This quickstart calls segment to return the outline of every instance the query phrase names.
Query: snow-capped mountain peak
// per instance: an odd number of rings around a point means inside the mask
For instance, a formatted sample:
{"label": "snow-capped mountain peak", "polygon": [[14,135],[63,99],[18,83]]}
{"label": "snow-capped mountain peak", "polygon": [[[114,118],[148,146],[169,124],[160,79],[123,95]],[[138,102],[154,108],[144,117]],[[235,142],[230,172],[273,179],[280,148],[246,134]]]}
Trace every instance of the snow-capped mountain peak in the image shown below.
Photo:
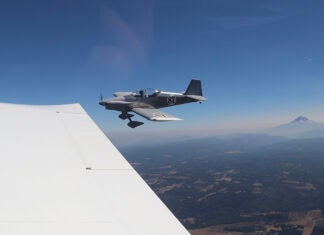
{"label": "snow-capped mountain peak", "polygon": [[313,122],[306,117],[304,116],[300,116],[298,117],[289,123],[293,124],[296,123],[300,123]]}
{"label": "snow-capped mountain peak", "polygon": [[309,138],[320,137],[324,137],[324,124],[318,123],[311,120],[304,116],[299,116],[292,121],[288,123],[284,124],[265,130],[265,134],[266,133],[273,135],[288,137],[299,138]]}

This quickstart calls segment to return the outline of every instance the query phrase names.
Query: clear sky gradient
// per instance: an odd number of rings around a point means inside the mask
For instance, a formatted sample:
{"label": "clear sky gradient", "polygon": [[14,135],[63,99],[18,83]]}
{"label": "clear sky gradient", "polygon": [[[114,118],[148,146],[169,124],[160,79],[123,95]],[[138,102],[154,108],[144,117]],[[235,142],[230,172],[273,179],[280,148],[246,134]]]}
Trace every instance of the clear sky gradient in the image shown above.
{"label": "clear sky gradient", "polygon": [[[203,130],[216,133],[255,130],[286,122],[298,115],[304,115],[316,121],[324,122],[324,1],[289,0],[285,1],[235,0],[173,1],[169,0],[143,1],[29,1],[1,0],[0,5],[0,102],[35,104],[54,104],[79,102],[102,129],[107,132],[131,132],[138,133],[170,130],[177,134],[190,130],[199,135]],[[118,112],[106,111],[98,104],[100,91],[107,99],[116,91],[132,91],[146,86],[169,91],[183,92],[192,78],[202,79],[204,96],[209,100],[201,105],[195,103],[166,109],[165,111],[183,119],[181,122],[153,123],[145,120],[145,125],[132,130],[118,116]],[[144,120],[140,116],[135,120]]]}

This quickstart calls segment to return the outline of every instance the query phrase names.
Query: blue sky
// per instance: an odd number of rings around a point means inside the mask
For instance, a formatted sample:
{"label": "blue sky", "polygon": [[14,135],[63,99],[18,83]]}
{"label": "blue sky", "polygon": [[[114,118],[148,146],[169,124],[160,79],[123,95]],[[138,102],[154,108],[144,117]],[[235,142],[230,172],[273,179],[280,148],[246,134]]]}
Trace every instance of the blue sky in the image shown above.
{"label": "blue sky", "polygon": [[[54,104],[79,102],[102,129],[107,132],[142,133],[142,132],[171,131],[181,133],[192,129],[193,135],[206,131],[216,133],[255,130],[288,121],[301,114],[315,120],[324,122],[324,79],[323,75],[324,61],[324,1],[279,0],[273,1],[252,0],[248,1],[238,0],[172,1],[168,0],[152,1],[28,1],[3,0],[0,3],[0,102],[35,104]],[[104,110],[97,104],[100,92],[109,97],[116,91],[131,91],[143,87],[153,87],[168,91],[184,91],[192,78],[202,79],[204,95],[209,100],[202,104],[190,104],[164,110],[185,120],[180,122],[152,123],[145,121],[145,125],[132,131],[118,117],[118,112]]]}

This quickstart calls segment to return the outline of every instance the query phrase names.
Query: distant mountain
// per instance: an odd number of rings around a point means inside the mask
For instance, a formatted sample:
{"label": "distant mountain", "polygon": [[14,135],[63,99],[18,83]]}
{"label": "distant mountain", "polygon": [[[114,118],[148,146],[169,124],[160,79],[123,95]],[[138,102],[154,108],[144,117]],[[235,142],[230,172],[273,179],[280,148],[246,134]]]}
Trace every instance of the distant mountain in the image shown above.
{"label": "distant mountain", "polygon": [[285,137],[294,138],[311,138],[324,137],[324,124],[319,123],[311,120],[304,116],[300,116],[295,119],[289,123],[280,125],[266,130],[264,132],[271,135],[281,136]]}
{"label": "distant mountain", "polygon": [[310,120],[306,117],[302,116],[300,116],[298,117],[291,122],[293,124],[297,124],[310,122],[314,123],[314,122]]}

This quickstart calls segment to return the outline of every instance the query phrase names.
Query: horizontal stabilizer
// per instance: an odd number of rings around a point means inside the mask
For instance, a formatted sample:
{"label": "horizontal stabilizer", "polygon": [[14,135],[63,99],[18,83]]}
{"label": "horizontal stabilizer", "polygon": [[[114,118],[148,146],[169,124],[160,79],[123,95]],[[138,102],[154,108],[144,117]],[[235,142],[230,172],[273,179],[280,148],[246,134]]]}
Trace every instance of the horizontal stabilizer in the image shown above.
{"label": "horizontal stabilizer", "polygon": [[196,95],[185,95],[188,97],[194,99],[198,101],[204,101],[207,99],[205,97]]}

